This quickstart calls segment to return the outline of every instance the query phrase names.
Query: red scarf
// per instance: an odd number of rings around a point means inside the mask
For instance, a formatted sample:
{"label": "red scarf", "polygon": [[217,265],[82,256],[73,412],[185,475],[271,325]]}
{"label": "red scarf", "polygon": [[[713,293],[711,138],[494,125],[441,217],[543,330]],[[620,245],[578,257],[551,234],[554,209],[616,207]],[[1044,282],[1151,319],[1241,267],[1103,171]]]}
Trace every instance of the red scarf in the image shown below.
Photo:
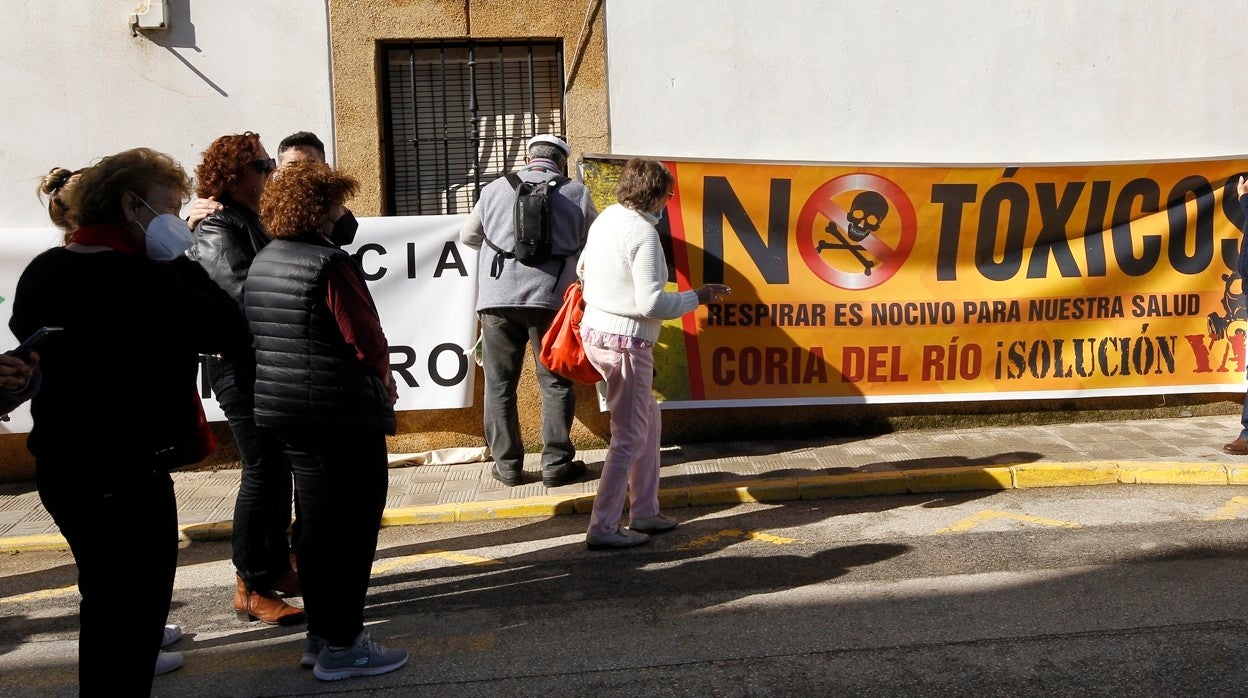
{"label": "red scarf", "polygon": [[77,229],[71,236],[70,241],[77,244],[105,246],[122,253],[137,256],[145,256],[146,252],[142,240],[136,240],[133,234],[125,225],[119,224],[106,223],[85,225]]}

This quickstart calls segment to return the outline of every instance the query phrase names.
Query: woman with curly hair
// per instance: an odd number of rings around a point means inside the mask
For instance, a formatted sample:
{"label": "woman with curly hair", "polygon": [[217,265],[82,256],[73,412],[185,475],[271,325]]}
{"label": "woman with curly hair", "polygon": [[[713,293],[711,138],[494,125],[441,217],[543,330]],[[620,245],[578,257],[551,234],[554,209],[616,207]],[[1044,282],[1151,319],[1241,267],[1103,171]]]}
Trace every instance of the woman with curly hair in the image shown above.
{"label": "woman with curly hair", "polygon": [[80,174],[72,187],[60,189],[59,224],[74,225],[67,244],[44,251],[25,268],[16,288],[10,328],[21,339],[48,325],[64,328],[39,345],[42,387],[31,403],[34,423],[27,445],[34,457],[39,497],[68,543],[78,569],[80,595],[79,680],[81,695],[148,695],[172,597],[178,547],[177,512],[169,469],[197,462],[209,452],[195,380],[200,353],[228,353],[246,348],[249,338],[239,307],[194,263],[181,255],[191,243],[191,233],[178,214],[191,189],[185,171],[170,156],[143,147],[107,156]]}
{"label": "woman with curly hair", "polygon": [[345,214],[344,201],[355,193],[359,183],[323,164],[308,160],[289,165],[267,187],[261,201],[261,215],[275,239],[256,256],[245,285],[245,309],[256,347],[255,420],[281,435],[294,470],[303,527],[296,553],[309,625],[302,663],[324,681],[381,674],[401,668],[408,658],[405,650],[387,649],[372,641],[363,627],[363,611],[388,484],[386,435],[395,433],[395,386],[389,366],[389,348],[360,265],[331,241],[335,222]]}
{"label": "woman with curly hair", "polygon": [[[272,431],[258,427],[254,420],[254,357],[248,356],[235,361],[210,358],[207,367],[212,388],[230,426],[241,460],[241,481],[235,505],[231,541],[237,581],[232,605],[240,618],[275,624],[296,624],[304,621],[304,611],[285,602],[278,594],[299,595],[299,580],[291,565],[291,546],[286,535],[291,523],[291,473],[281,442]],[[223,207],[196,225],[196,240],[190,254],[242,308],[244,283],[255,255],[270,242],[269,235],[259,216],[261,195],[275,168],[257,133],[248,132],[220,137],[208,146],[196,171],[199,198],[215,198]]]}

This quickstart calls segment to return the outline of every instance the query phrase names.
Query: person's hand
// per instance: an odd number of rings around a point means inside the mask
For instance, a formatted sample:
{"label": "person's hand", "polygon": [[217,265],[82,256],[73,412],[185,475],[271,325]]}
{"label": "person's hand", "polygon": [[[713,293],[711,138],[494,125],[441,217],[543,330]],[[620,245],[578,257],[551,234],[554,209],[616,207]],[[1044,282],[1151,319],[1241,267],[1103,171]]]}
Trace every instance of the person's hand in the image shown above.
{"label": "person's hand", "polygon": [[1237,188],[1237,192],[1238,196],[1242,197],[1248,194],[1248,177],[1241,176],[1238,183]]}
{"label": "person's hand", "polygon": [[28,384],[39,361],[37,352],[31,352],[26,359],[8,354],[0,354],[0,390],[15,392],[24,389]]}
{"label": "person's hand", "polygon": [[192,202],[189,216],[187,220],[190,227],[194,229],[198,223],[207,217],[223,209],[223,205],[215,200],[215,196],[206,198],[197,198]]}
{"label": "person's hand", "polygon": [[731,294],[731,288],[726,285],[720,284],[707,284],[695,290],[700,305],[719,301],[724,297]]}
{"label": "person's hand", "polygon": [[392,373],[387,372],[386,378],[384,382],[386,387],[390,405],[393,406],[397,401],[397,386]]}

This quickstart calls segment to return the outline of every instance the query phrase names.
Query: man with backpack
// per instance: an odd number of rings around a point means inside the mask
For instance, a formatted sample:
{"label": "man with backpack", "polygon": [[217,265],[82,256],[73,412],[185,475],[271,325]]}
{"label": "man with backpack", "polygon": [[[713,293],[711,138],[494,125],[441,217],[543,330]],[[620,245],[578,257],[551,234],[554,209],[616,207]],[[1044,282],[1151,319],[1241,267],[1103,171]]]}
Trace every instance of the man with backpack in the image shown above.
{"label": "man with backpack", "polygon": [[479,257],[477,310],[481,325],[484,376],[484,432],[494,461],[493,476],[508,486],[523,484],[523,449],[517,403],[517,391],[526,345],[531,346],[541,395],[542,483],[549,488],[578,481],[587,471],[583,462],[576,460],[570,434],[576,399],[571,381],[548,370],[537,358],[541,340],[560,306],[566,288],[574,281],[576,262],[596,213],[587,187],[566,177],[570,147],[560,137],[543,133],[527,141],[526,167],[485,186],[460,232],[460,242],[481,252]]}

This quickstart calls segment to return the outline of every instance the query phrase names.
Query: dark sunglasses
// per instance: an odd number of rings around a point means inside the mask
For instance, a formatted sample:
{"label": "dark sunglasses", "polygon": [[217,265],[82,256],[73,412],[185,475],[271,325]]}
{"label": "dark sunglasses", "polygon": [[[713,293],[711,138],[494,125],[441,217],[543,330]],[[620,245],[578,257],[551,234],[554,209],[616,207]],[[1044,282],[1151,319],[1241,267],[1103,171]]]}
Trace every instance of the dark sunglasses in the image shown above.
{"label": "dark sunglasses", "polygon": [[258,159],[251,162],[250,165],[256,172],[263,174],[270,172],[276,169],[276,161],[272,157],[267,159]]}

